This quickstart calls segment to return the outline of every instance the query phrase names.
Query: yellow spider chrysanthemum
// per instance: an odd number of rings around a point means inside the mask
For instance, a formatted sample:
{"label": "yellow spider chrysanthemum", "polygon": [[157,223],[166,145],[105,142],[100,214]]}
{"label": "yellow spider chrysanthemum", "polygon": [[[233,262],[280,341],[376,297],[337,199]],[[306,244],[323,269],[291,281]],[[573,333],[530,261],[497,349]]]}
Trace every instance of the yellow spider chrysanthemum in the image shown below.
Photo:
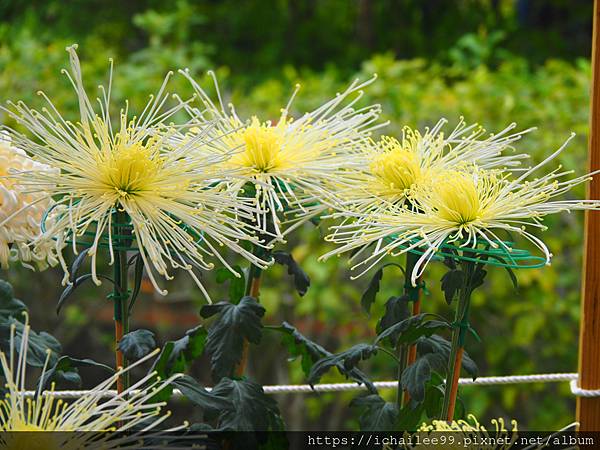
{"label": "yellow spider chrysanthemum", "polygon": [[[293,120],[289,115],[289,109],[298,89],[299,85],[276,122],[262,121],[254,115],[249,121],[239,118],[233,106],[224,107],[214,73],[210,73],[214,80],[219,100],[218,104],[213,103],[209,96],[191,77],[186,70],[182,72],[192,84],[204,108],[200,109],[185,106],[198,125],[215,120],[215,126],[208,132],[219,140],[209,149],[198,146],[198,152],[217,150],[230,158],[222,166],[239,171],[244,177],[234,179],[223,177],[233,189],[245,196],[253,197],[255,206],[262,211],[257,218],[262,231],[279,239],[292,228],[283,231],[279,212],[288,211],[297,225],[324,209],[314,204],[326,202],[333,187],[340,183],[336,190],[349,186],[340,174],[359,163],[351,156],[357,153],[360,147],[366,145],[371,132],[382,125],[376,123],[380,110],[379,105],[354,109],[355,104],[363,96],[361,90],[372,82],[374,78],[364,83],[354,82],[345,91],[316,109]],[[254,187],[253,195],[243,190],[250,182]]]}
{"label": "yellow spider chrysanthemum", "polygon": [[40,236],[40,223],[47,209],[51,206],[52,202],[45,193],[28,193],[25,188],[14,181],[10,176],[12,171],[32,172],[49,170],[48,166],[37,163],[13,145],[8,134],[0,131],[0,268],[8,268],[10,262],[19,261],[25,266],[32,269],[42,269],[59,264],[54,244],[47,242],[32,249],[30,244]]}
{"label": "yellow spider chrysanthemum", "polygon": [[[155,373],[150,373],[120,394],[110,391],[120,376],[157,355],[158,349],[132,364],[127,369],[121,369],[91,390],[82,391],[80,398],[69,401],[57,397],[53,389],[41,391],[39,385],[33,396],[27,391],[26,376],[30,327],[26,316],[25,323],[20,325],[22,332],[17,334],[14,321],[10,326],[9,348],[6,353],[0,350],[0,373],[5,379],[6,395],[0,401],[0,448],[23,450],[37,448],[56,450],[103,449],[129,448],[143,437],[149,438],[154,432],[158,438],[162,433],[169,433],[186,428],[188,424],[159,431],[159,426],[170,416],[170,412],[162,412],[166,402],[148,402],[152,397],[180,375],[174,376],[167,380],[159,380]],[[40,379],[46,374],[51,355],[49,349]],[[41,432],[45,432],[43,438],[38,438],[35,432]],[[35,447],[43,442],[43,446]]]}
{"label": "yellow spider chrysanthemum", "polygon": [[563,171],[560,167],[542,177],[531,179],[534,173],[553,159],[564,149],[570,138],[563,146],[541,163],[525,171],[517,177],[508,171],[482,169],[475,166],[467,167],[462,171],[453,170],[440,173],[430,184],[415,191],[414,197],[419,206],[418,210],[399,205],[384,210],[348,213],[347,216],[355,219],[333,227],[333,231],[326,239],[342,245],[322,257],[326,257],[358,248],[362,249],[353,258],[365,252],[369,243],[377,243],[370,255],[354,266],[366,265],[368,270],[387,255],[397,255],[418,247],[423,253],[416,264],[411,276],[413,285],[442,244],[447,243],[457,245],[467,250],[481,243],[494,248],[503,247],[509,256],[512,249],[497,236],[498,231],[505,231],[523,236],[542,251],[548,264],[552,255],[542,240],[528,231],[527,227],[545,230],[542,217],[556,212],[587,209],[600,209],[600,200],[554,200],[575,186],[589,181],[594,173],[570,179],[564,178],[573,171]]}
{"label": "yellow spider chrysanthemum", "polygon": [[479,422],[475,416],[471,414],[464,420],[459,420],[448,422],[441,420],[434,420],[430,423],[423,423],[417,431],[421,439],[428,435],[437,437],[437,441],[438,445],[431,445],[424,444],[412,446],[406,446],[407,449],[416,448],[424,449],[433,448],[463,448],[471,450],[485,450],[492,449],[496,450],[509,449],[517,442],[518,436],[518,428],[516,420],[511,420],[511,430],[507,429],[503,418],[493,419],[491,422],[493,429],[489,430]]}
{"label": "yellow spider chrysanthemum", "polygon": [[[200,132],[182,141],[174,140],[185,126],[164,125],[166,120],[186,105],[183,101],[167,111],[162,107],[170,97],[165,91],[168,75],[156,96],[152,96],[141,114],[130,118],[127,107],[119,113],[119,121],[113,124],[109,113],[112,78],[112,61],[108,88],[101,87],[100,113],[94,110],[83,86],[80,64],[74,46],[67,49],[70,56],[71,72],[64,72],[72,83],[79,101],[80,117],[76,124],[64,119],[48,99],[49,107],[39,112],[19,103],[10,102],[6,112],[35,136],[32,140],[9,129],[15,142],[39,161],[60,172],[58,176],[52,171],[21,172],[13,176],[31,192],[46,192],[56,200],[59,217],[48,227],[45,237],[55,237],[57,247],[71,239],[74,253],[84,234],[93,234],[90,252],[94,282],[100,283],[96,273],[96,259],[101,241],[107,238],[112,263],[115,240],[111,233],[115,211],[125,212],[130,219],[134,237],[152,283],[160,292],[154,272],[170,280],[169,269],[181,268],[189,272],[206,294],[193,269],[211,269],[213,265],[205,259],[212,255],[232,270],[218,253],[217,247],[226,246],[264,268],[264,263],[240,246],[241,240],[255,240],[253,229],[248,225],[254,216],[252,206],[237,198],[221,184],[215,184],[215,176],[233,176],[220,165],[226,157],[216,152],[190,152],[192,148],[212,145],[206,133]],[[61,256],[64,271],[69,272]]]}
{"label": "yellow spider chrysanthemum", "polygon": [[405,127],[399,140],[393,137],[383,136],[380,140],[361,147],[357,158],[363,162],[355,165],[356,169],[347,171],[344,175],[352,179],[351,187],[333,193],[339,198],[337,209],[366,211],[386,208],[416,198],[410,193],[428,184],[439,174],[451,170],[458,170],[475,163],[483,169],[503,167],[512,167],[518,165],[528,155],[506,154],[508,150],[513,150],[512,144],[530,130],[509,134],[516,124],[511,125],[499,133],[482,138],[486,130],[476,125],[467,126],[462,117],[457,125],[447,136],[442,130],[447,120],[441,120],[431,129],[427,128],[424,133]]}

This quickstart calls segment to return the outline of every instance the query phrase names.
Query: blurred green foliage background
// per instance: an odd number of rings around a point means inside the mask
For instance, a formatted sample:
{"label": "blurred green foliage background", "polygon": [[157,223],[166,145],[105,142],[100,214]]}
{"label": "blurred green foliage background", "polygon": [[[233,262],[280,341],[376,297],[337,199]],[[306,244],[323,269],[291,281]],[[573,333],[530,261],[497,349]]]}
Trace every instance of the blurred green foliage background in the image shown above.
{"label": "blurred green foliage background", "polygon": [[[169,70],[188,68],[210,89],[210,81],[202,73],[211,68],[217,72],[226,96],[242,114],[276,117],[298,81],[303,87],[292,110],[299,113],[331,97],[354,77],[367,78],[376,72],[380,77],[366,92],[364,103],[382,103],[388,134],[398,134],[403,125],[423,128],[446,116],[452,127],[461,115],[469,122],[479,122],[490,131],[498,131],[514,121],[522,128],[539,127],[517,144],[538,162],[559,146],[573,130],[577,135],[560,159],[567,169],[585,170],[590,70],[589,60],[592,2],[560,0],[427,0],[360,0],[188,1],[39,1],[1,0],[0,5],[0,100],[21,100],[41,106],[36,90],[46,91],[60,110],[73,110],[75,98],[60,70],[68,64],[64,46],[77,42],[84,65],[84,78],[92,90],[107,77],[109,56],[115,58],[114,105],[129,97],[134,108],[143,104]],[[552,266],[518,273],[521,289],[515,293],[506,274],[495,270],[474,300],[473,323],[484,343],[468,342],[467,347],[485,375],[576,371],[582,246],[582,214],[565,214],[548,219],[545,240],[555,255]],[[350,281],[345,260],[316,261],[328,246],[322,241],[323,231],[309,224],[288,240],[287,246],[313,280],[307,296],[299,298],[282,268],[268,271],[260,299],[268,308],[267,322],[289,321],[332,351],[343,349],[368,336],[386,298],[401,291],[402,281],[394,271],[386,272],[378,303],[370,319],[360,310],[359,298],[368,278]],[[36,276],[16,267],[0,275],[15,284],[16,292],[31,307],[33,327],[50,331],[62,340],[68,354],[111,362],[111,307],[104,297],[108,287],[82,289],[58,318],[54,313],[61,275],[57,268]],[[483,419],[500,416],[517,419],[523,429],[552,429],[574,421],[574,402],[566,384],[463,388],[461,393],[469,410]],[[172,295],[162,299],[148,292],[138,304],[133,326],[154,329],[160,341],[175,337],[200,321],[197,310],[203,299],[184,274],[169,286]],[[353,393],[278,397],[289,429],[329,429],[357,427],[347,405]],[[251,374],[263,384],[304,381],[297,361],[289,364],[275,336],[267,337],[251,360]],[[440,267],[432,267],[426,276],[430,292],[423,307],[449,314],[439,290]],[[377,380],[394,377],[383,356],[367,367]],[[215,300],[223,298],[227,291],[209,274],[204,277]],[[207,361],[199,361],[193,368],[194,375],[209,383]],[[183,77],[175,76],[170,88],[185,95],[191,92]],[[583,188],[571,195],[585,195]],[[192,415],[185,407],[180,414]]]}

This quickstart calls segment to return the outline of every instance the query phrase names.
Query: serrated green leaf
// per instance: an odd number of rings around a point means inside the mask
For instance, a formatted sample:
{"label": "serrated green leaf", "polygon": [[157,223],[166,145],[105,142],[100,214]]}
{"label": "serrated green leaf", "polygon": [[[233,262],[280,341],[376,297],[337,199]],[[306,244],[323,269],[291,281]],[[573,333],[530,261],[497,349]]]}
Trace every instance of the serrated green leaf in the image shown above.
{"label": "serrated green leaf", "polygon": [[253,297],[243,297],[238,304],[223,302],[211,305],[205,305],[201,310],[200,315],[205,318],[218,315],[215,321],[211,324],[207,338],[206,349],[211,355],[211,367],[214,379],[218,380],[232,375],[237,364],[241,361],[244,339],[253,344],[258,344],[262,337],[262,327],[261,320],[266,310]]}
{"label": "serrated green leaf", "polygon": [[22,313],[28,310],[26,306],[21,300],[14,298],[14,293],[11,285],[7,282],[3,280],[0,280],[0,318],[7,318],[11,316],[19,320],[23,317]]}
{"label": "serrated green leaf", "polygon": [[156,348],[156,343],[154,337],[154,333],[149,330],[143,329],[139,329],[124,335],[118,343],[118,348],[123,354],[126,359],[130,361],[135,361],[142,358]]}
{"label": "serrated green leaf", "polygon": [[[385,310],[384,314],[378,322],[376,329],[377,333],[381,333],[396,324],[410,317],[411,313],[408,306],[409,300],[409,295],[404,295],[398,297],[394,296],[389,298],[385,305]],[[396,342],[399,332],[390,335],[388,339],[392,345]]]}
{"label": "serrated green leaf", "polygon": [[412,316],[399,322],[383,331],[376,337],[375,344],[395,334],[397,335],[396,345],[411,343],[415,342],[420,336],[429,336],[441,330],[450,328],[452,326],[447,322],[443,322],[439,320],[426,320],[428,315],[425,313]]}
{"label": "serrated green leaf", "polygon": [[331,354],[320,345],[307,338],[294,327],[287,322],[283,322],[281,326],[276,328],[269,329],[283,333],[282,342],[286,347],[292,358],[301,357],[301,365],[304,373],[307,378],[314,363],[323,357]]}
{"label": "serrated green leaf", "polygon": [[[218,414],[218,425],[221,430],[250,432],[255,431],[280,431],[282,422],[276,401],[265,394],[261,385],[249,380],[235,380],[225,377],[214,387],[211,393],[215,396],[234,406],[234,408],[223,409],[211,412]],[[250,438],[249,434],[243,437]]]}
{"label": "serrated green leaf", "polygon": [[[30,329],[29,331],[27,355],[27,364],[33,367],[43,367],[47,357],[47,350],[51,351],[49,363],[51,366],[55,363],[62,350],[61,346],[57,339],[45,332],[36,332]],[[15,340],[14,345],[18,352],[20,348],[25,325],[12,316],[8,318],[0,318],[0,348],[4,353],[8,354],[10,350],[10,329],[13,324],[15,327]]]}
{"label": "serrated green leaf", "polygon": [[225,410],[235,410],[235,405],[230,402],[228,398],[224,398],[217,395],[212,391],[208,391],[193,378],[187,375],[184,375],[172,381],[173,387],[179,389],[184,396],[202,409],[202,411],[210,415],[217,415]]}
{"label": "serrated green leaf", "polygon": [[[430,353],[438,353],[445,361],[449,360],[451,349],[451,344],[449,341],[438,335],[431,335],[433,336],[419,338],[417,342],[417,353],[420,355],[424,355]],[[463,349],[462,362],[462,367],[474,380],[478,375],[478,368],[475,362],[470,357],[467,352]],[[446,370],[444,368],[443,373],[445,374]]]}
{"label": "serrated green leaf", "polygon": [[232,267],[239,275],[238,277],[229,269],[222,267],[216,270],[216,279],[217,283],[221,284],[229,280],[228,294],[230,303],[238,303],[245,293],[245,286],[246,282],[243,269],[237,265]]}
{"label": "serrated green leaf", "polygon": [[65,287],[61,294],[57,303],[56,309],[56,313],[59,314],[64,304],[70,297],[77,288],[86,281],[92,279],[92,274],[86,274],[77,278],[72,282]]}
{"label": "serrated green leaf", "polygon": [[444,293],[445,299],[448,305],[450,305],[457,294],[463,286],[465,281],[465,274],[462,270],[458,269],[450,270],[444,274],[441,280],[441,288]]}
{"label": "serrated green leaf", "polygon": [[371,279],[368,284],[366,289],[361,297],[361,305],[364,311],[368,314],[370,314],[370,309],[372,305],[375,301],[380,288],[380,284],[383,274],[383,267],[376,271]]}
{"label": "serrated green leaf", "polygon": [[287,266],[289,275],[293,277],[295,288],[300,296],[304,296],[306,293],[310,285],[310,279],[309,277],[296,262],[291,254],[281,251],[274,251],[272,255],[276,263]]}
{"label": "serrated green leaf", "polygon": [[337,368],[343,374],[348,376],[348,372],[356,368],[357,364],[361,361],[366,360],[377,354],[378,348],[374,345],[361,343],[356,345],[345,351],[338,354],[335,354],[322,358],[314,364],[309,374],[308,379],[309,384],[313,385],[317,383],[324,374],[332,368]]}
{"label": "serrated green leaf", "polygon": [[369,394],[371,395],[361,396],[356,398],[351,401],[350,406],[361,409],[363,411],[359,419],[360,431],[376,431],[381,432],[396,431],[396,426],[398,419],[398,408],[395,403],[387,402],[377,394]]}
{"label": "serrated green leaf", "polygon": [[176,341],[173,341],[173,348],[168,361],[169,375],[174,373],[183,372],[187,370],[193,361],[202,355],[205,349],[207,342],[207,330],[201,325],[187,331],[183,337]]}
{"label": "serrated green leaf", "polygon": [[89,359],[78,359],[67,356],[63,356],[58,359],[54,365],[45,371],[43,375],[38,381],[38,386],[43,390],[47,390],[53,381],[59,388],[65,385],[74,385],[79,389],[81,386],[81,380],[78,369],[82,367],[98,367],[110,372],[114,372],[112,368],[108,366]]}

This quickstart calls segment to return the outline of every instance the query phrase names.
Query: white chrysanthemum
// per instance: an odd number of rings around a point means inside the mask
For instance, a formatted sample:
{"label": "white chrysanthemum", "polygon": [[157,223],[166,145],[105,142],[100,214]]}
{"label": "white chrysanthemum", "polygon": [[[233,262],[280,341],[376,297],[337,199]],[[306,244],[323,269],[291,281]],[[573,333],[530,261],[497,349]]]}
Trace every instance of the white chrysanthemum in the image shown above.
{"label": "white chrysanthemum", "polygon": [[[185,106],[193,118],[201,125],[209,121],[217,121],[208,134],[219,139],[212,148],[206,149],[198,146],[199,153],[216,150],[229,157],[222,167],[238,170],[243,174],[243,179],[236,178],[227,180],[240,195],[253,198],[256,206],[263,211],[257,218],[261,230],[279,238],[291,229],[284,230],[280,218],[280,212],[294,210],[302,222],[323,209],[319,206],[314,206],[330,197],[328,193],[338,183],[343,183],[342,172],[358,162],[351,156],[366,144],[372,131],[383,125],[376,123],[380,110],[379,105],[354,109],[356,104],[362,96],[362,89],[372,82],[375,78],[363,83],[356,80],[346,90],[318,108],[295,119],[289,116],[289,109],[298,90],[298,86],[277,121],[273,122],[253,116],[248,120],[240,118],[231,104],[225,107],[214,74],[210,72],[218,94],[218,104],[213,103],[210,97],[191,77],[186,70],[182,72],[192,84],[202,104],[202,109]],[[253,185],[254,193],[243,192],[248,182]],[[274,231],[270,229],[269,223],[273,224]],[[290,222],[300,223],[292,218]]]}
{"label": "white chrysanthemum", "polygon": [[47,171],[48,167],[34,161],[21,150],[13,145],[9,136],[4,132],[0,132],[0,268],[7,269],[10,262],[20,261],[23,265],[32,269],[43,269],[58,264],[55,246],[52,242],[45,242],[32,249],[31,243],[39,237],[41,233],[40,223],[52,202],[45,193],[28,193],[25,188],[10,177],[11,171],[31,172],[42,171]]}
{"label": "white chrysanthemum", "polygon": [[[159,426],[170,416],[170,412],[162,412],[166,402],[148,402],[151,398],[180,375],[176,375],[167,380],[161,380],[151,372],[122,393],[111,395],[111,390],[120,376],[157,355],[158,349],[132,364],[128,368],[119,370],[91,390],[83,391],[80,397],[72,401],[67,401],[56,396],[53,389],[41,391],[39,385],[33,397],[28,394],[26,380],[28,347],[30,327],[26,318],[22,334],[18,339],[15,324],[11,324],[8,353],[0,352],[0,373],[4,376],[7,393],[0,401],[0,448],[15,449],[43,448],[53,450],[96,449],[135,448],[141,437],[150,437],[152,433],[169,433],[186,428],[188,424],[159,431]],[[49,349],[42,371],[41,380],[48,369],[51,353]],[[52,432],[44,435],[44,441],[37,438],[34,433],[19,433],[17,432]],[[41,443],[45,442],[43,447],[35,447]]]}
{"label": "white chrysanthemum", "polygon": [[400,140],[384,135],[379,141],[360,147],[358,154],[352,157],[361,163],[353,165],[357,169],[346,171],[345,176],[353,180],[347,183],[350,187],[333,193],[339,199],[337,209],[355,209],[361,211],[384,208],[415,198],[410,193],[430,183],[439,173],[451,170],[458,170],[475,163],[483,169],[498,168],[515,168],[527,155],[508,153],[507,150],[514,151],[512,144],[521,138],[528,130],[511,134],[516,125],[512,124],[500,132],[484,137],[485,130],[476,124],[467,126],[462,117],[457,126],[446,136],[442,127],[448,122],[443,118],[432,129],[426,128],[423,133],[404,126]]}
{"label": "white chrysanthemum", "polygon": [[426,265],[444,243],[453,244],[467,250],[481,243],[495,249],[502,246],[510,258],[511,248],[498,237],[497,232],[504,231],[522,236],[540,249],[549,264],[552,255],[542,240],[530,232],[528,228],[544,230],[543,217],[556,212],[586,209],[600,209],[600,200],[554,200],[576,185],[589,181],[594,173],[570,179],[565,178],[574,171],[565,171],[559,168],[538,178],[531,179],[535,172],[552,160],[564,149],[571,137],[563,146],[541,163],[525,171],[517,178],[507,171],[487,170],[473,167],[468,171],[449,171],[442,173],[428,186],[418,190],[414,194],[420,210],[399,206],[384,211],[347,213],[357,218],[355,222],[334,226],[333,231],[327,238],[341,246],[322,257],[362,248],[353,258],[367,251],[368,244],[376,243],[372,253],[353,267],[368,266],[361,274],[368,270],[388,254],[395,256],[416,248],[423,252],[417,263],[411,276],[413,284],[422,273]]}
{"label": "white chrysanthemum", "polygon": [[[96,112],[84,89],[80,64],[74,46],[67,49],[70,56],[71,72],[64,71],[74,88],[79,102],[80,117],[75,124],[63,118],[47,97],[48,107],[39,112],[21,103],[9,102],[8,113],[35,136],[33,140],[11,130],[13,141],[39,161],[61,171],[58,176],[49,171],[22,172],[15,178],[32,192],[49,192],[64,212],[49,226],[45,235],[57,238],[58,248],[64,241],[72,240],[73,253],[77,253],[77,244],[85,234],[92,235],[89,253],[92,259],[92,273],[95,283],[100,283],[96,273],[96,260],[102,239],[107,239],[112,264],[117,239],[111,234],[116,211],[125,212],[130,219],[134,238],[152,283],[159,292],[154,272],[170,280],[169,270],[179,268],[188,271],[207,296],[193,269],[211,269],[214,265],[205,258],[212,255],[229,267],[216,248],[226,246],[264,268],[264,263],[240,246],[241,240],[254,240],[253,230],[248,224],[255,211],[226,190],[225,186],[214,184],[215,176],[227,174],[219,164],[225,157],[217,152],[191,153],[192,148],[211,145],[205,133],[201,132],[175,145],[172,136],[180,134],[181,127],[165,125],[165,121],[184,106],[182,102],[170,109],[163,109],[169,97],[165,91],[168,75],[156,96],[152,96],[142,113],[130,118],[127,107],[121,111],[117,123],[112,123],[109,115],[112,74],[112,60],[108,87],[99,86],[103,98],[98,100],[100,111]],[[64,271],[68,272],[65,261],[61,258]]]}

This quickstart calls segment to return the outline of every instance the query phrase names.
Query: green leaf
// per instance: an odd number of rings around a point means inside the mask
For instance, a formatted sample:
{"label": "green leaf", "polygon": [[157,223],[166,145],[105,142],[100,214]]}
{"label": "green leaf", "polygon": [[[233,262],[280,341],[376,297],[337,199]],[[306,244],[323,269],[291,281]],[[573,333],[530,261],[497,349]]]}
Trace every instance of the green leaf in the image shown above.
{"label": "green leaf", "polygon": [[370,314],[370,309],[373,303],[375,302],[377,293],[378,293],[380,288],[380,284],[383,274],[383,267],[377,270],[369,282],[366,289],[362,295],[361,300],[361,305],[364,311],[368,314]]}
{"label": "green leaf", "polygon": [[413,400],[417,403],[421,403],[425,395],[425,387],[431,378],[433,370],[444,370],[447,361],[441,355],[434,353],[428,353],[417,358],[415,362],[406,368],[401,375],[401,380],[402,388],[408,392]]}
{"label": "green leaf", "polygon": [[208,391],[193,378],[187,375],[183,375],[172,381],[173,387],[179,389],[184,396],[199,407],[206,413],[210,415],[217,415],[224,410],[235,410],[235,405],[230,402],[229,399],[218,396],[212,391]]}
{"label": "green leaf", "polygon": [[14,317],[19,320],[23,317],[22,313],[28,310],[26,306],[22,301],[15,298],[12,286],[7,282],[3,280],[0,280],[0,317],[3,318]]}
{"label": "green leaf", "polygon": [[79,389],[81,386],[81,380],[78,369],[82,367],[99,367],[112,373],[114,372],[112,368],[108,366],[89,359],[79,359],[66,356],[61,356],[52,367],[46,370],[41,378],[39,379],[38,384],[41,390],[47,389],[53,381],[59,387],[66,385],[74,385]]}
{"label": "green leaf", "polygon": [[396,346],[404,343],[413,343],[421,336],[429,336],[443,329],[451,328],[451,326],[448,322],[444,322],[437,320],[425,320],[429,314],[424,313],[409,317],[399,322],[383,331],[376,337],[375,344],[377,344],[381,341],[394,335],[398,336],[395,344]]}
{"label": "green leaf", "polygon": [[82,250],[77,256],[72,264],[71,269],[69,276],[69,283],[73,283],[77,279],[78,273],[87,255],[91,248],[89,247]]}
{"label": "green leaf", "polygon": [[473,274],[473,275],[470,282],[470,287],[472,290],[477,288],[483,285],[485,278],[487,274],[487,271],[481,268],[478,268]]}
{"label": "green leaf", "polygon": [[265,308],[258,303],[254,298],[246,296],[242,298],[238,304],[223,302],[202,307],[200,315],[205,318],[218,315],[209,330],[205,349],[211,354],[211,367],[213,376],[216,380],[232,375],[237,364],[241,361],[244,339],[253,344],[258,344],[262,337],[262,328],[261,319],[265,312]]}
{"label": "green leaf", "polygon": [[[47,357],[47,350],[51,351],[49,363],[51,366],[56,362],[57,356],[62,350],[60,343],[52,336],[45,332],[36,332],[30,329],[28,340],[27,364],[34,367],[43,367]],[[0,317],[0,350],[7,354],[10,352],[10,332],[11,326],[15,325],[15,348],[19,351],[21,344],[25,325],[12,316],[7,319]]]}
{"label": "green leaf", "polygon": [[[408,306],[409,300],[409,295],[404,295],[398,297],[394,296],[389,298],[385,305],[385,310],[384,314],[378,322],[376,329],[377,333],[381,333],[396,324],[410,317],[411,313]],[[396,332],[389,336],[389,341],[393,346],[396,341],[400,332]]]}
{"label": "green leaf", "polygon": [[310,285],[310,278],[301,268],[294,259],[291,254],[281,251],[274,251],[272,255],[276,263],[287,266],[289,275],[293,277],[295,288],[300,296],[304,296],[306,293]]}
{"label": "green leaf", "polygon": [[[172,340],[165,343],[165,344],[149,372],[156,372],[156,376],[164,380],[168,378],[171,374],[169,367],[169,361],[173,352],[174,344]],[[172,384],[169,384],[153,396],[147,403],[152,403],[166,401],[171,397],[173,390]]]}
{"label": "green leaf", "polygon": [[135,261],[133,290],[129,302],[128,309],[130,313],[132,311],[140,291],[143,279],[144,265],[144,261],[139,252],[134,257]]}
{"label": "green leaf", "polygon": [[142,358],[156,348],[156,343],[154,337],[154,333],[145,329],[139,329],[126,334],[121,339],[118,344],[118,348],[123,354],[126,359],[131,361],[135,361]]}
{"label": "green leaf", "polygon": [[386,263],[379,268],[375,273],[371,279],[366,289],[361,298],[361,305],[364,311],[368,314],[370,314],[370,309],[372,305],[376,300],[376,296],[380,289],[380,283],[382,279],[383,273],[383,269],[389,266],[394,266],[400,269],[405,276],[405,272],[403,267],[395,263]]}
{"label": "green leaf", "polygon": [[376,355],[378,350],[377,346],[368,344],[361,343],[356,345],[345,351],[338,354],[335,354],[322,358],[314,364],[309,374],[308,379],[309,384],[313,385],[317,383],[324,374],[332,368],[336,367],[344,375],[348,376],[348,372],[355,368],[360,361],[369,359],[372,356]]}
{"label": "green leaf", "polygon": [[186,331],[185,335],[178,340],[173,342],[173,348],[168,360],[168,365],[169,375],[180,372],[186,371],[193,361],[202,355],[207,343],[207,330],[201,325]]}
{"label": "green leaf", "polygon": [[243,270],[237,265],[232,267],[239,275],[238,277],[229,269],[222,267],[216,270],[216,280],[220,285],[226,281],[229,281],[229,286],[228,293],[230,303],[238,303],[245,293],[245,284],[246,282]]}
{"label": "green leaf", "polygon": [[231,431],[281,431],[282,422],[276,401],[265,394],[261,385],[249,380],[235,380],[224,377],[213,389],[211,394],[225,401],[234,407],[212,411],[217,415],[219,429]]}
{"label": "green leaf", "polygon": [[68,300],[75,290],[77,288],[83,283],[88,280],[92,279],[92,274],[86,274],[79,277],[66,286],[62,292],[57,303],[56,309],[56,313],[59,314],[66,301]]}
{"label": "green leaf", "polygon": [[458,269],[450,270],[444,274],[441,280],[441,288],[444,293],[445,299],[448,305],[450,305],[458,292],[463,286],[465,279],[465,274],[462,270]]}
{"label": "green leaf", "polygon": [[283,333],[282,342],[286,347],[289,353],[293,359],[299,357],[301,358],[301,365],[305,376],[308,376],[314,363],[323,357],[331,354],[320,345],[307,338],[294,327],[287,322],[283,322],[281,326],[268,329]]}
{"label": "green leaf", "polygon": [[378,431],[380,432],[395,431],[398,418],[398,409],[396,403],[387,402],[377,394],[369,394],[371,395],[361,396],[356,398],[351,401],[350,406],[364,410],[359,419],[360,431]]}
{"label": "green leaf", "polygon": [[[449,361],[451,349],[451,344],[449,341],[438,335],[431,335],[433,336],[419,338],[417,342],[417,351],[419,355],[424,355],[430,353],[434,353],[439,354],[445,361]],[[478,367],[465,350],[463,350],[462,363],[462,367],[474,380],[478,375]],[[445,374],[446,370],[444,368],[443,373]]]}

